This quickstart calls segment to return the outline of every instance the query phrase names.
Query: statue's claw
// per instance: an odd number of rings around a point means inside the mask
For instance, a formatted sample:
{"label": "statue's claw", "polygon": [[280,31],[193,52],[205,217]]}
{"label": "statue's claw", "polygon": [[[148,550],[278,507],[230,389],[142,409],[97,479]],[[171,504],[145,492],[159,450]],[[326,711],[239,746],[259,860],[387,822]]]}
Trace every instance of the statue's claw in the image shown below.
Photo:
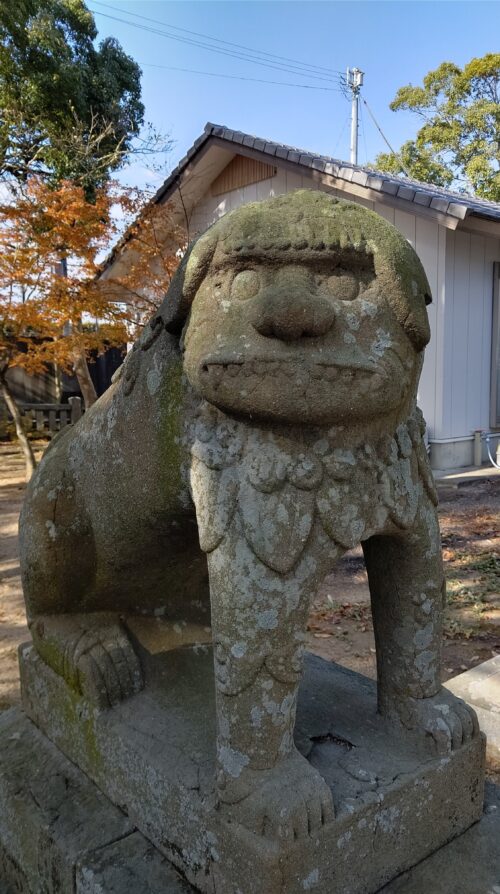
{"label": "statue's claw", "polygon": [[103,708],[112,706],[140,691],[143,685],[142,674],[138,658],[125,631],[119,624],[113,624],[99,630],[90,631],[79,643],[75,652],[74,661],[78,676],[79,687],[84,697]]}
{"label": "statue's claw", "polygon": [[50,667],[66,680],[67,684],[101,709],[108,708],[140,691],[143,686],[143,677],[139,661],[126,630],[116,616],[108,613],[50,616],[37,618],[31,625],[34,645],[41,656]]}
{"label": "statue's claw", "polygon": [[[228,808],[234,821],[239,822],[257,835],[291,841],[306,838],[319,832],[321,828],[333,819],[334,813],[332,794],[326,783],[317,771],[299,754],[295,753],[271,769],[246,773],[241,785],[246,794]],[[221,799],[224,800],[224,791]]]}
{"label": "statue's claw", "polygon": [[431,739],[435,750],[439,754],[446,754],[459,748],[480,733],[477,717],[473,709],[465,702],[455,696],[443,687],[437,694],[431,697],[420,699],[412,698],[404,701],[398,709],[399,719],[403,726],[410,730],[423,733],[426,737]]}

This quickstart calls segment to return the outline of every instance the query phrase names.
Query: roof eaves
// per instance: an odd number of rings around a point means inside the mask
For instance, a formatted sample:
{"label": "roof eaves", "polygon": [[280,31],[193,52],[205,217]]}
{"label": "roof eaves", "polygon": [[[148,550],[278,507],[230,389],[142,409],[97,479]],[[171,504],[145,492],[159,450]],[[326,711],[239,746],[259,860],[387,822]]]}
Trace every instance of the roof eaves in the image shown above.
{"label": "roof eaves", "polygon": [[392,181],[384,179],[381,186],[381,192],[385,194],[395,196],[397,193],[399,186],[398,184]]}
{"label": "roof eaves", "polygon": [[[223,141],[259,151],[268,156],[309,168],[350,183],[427,208],[460,220],[472,216],[496,223],[500,223],[500,204],[493,203],[464,196],[464,200],[460,202],[460,195],[418,182],[390,176],[381,171],[354,166],[326,156],[321,156],[282,144],[264,140],[208,121],[203,132],[194,142],[151,200],[151,205],[160,202],[181,177],[188,164],[210,138],[217,138]],[[103,264],[101,272],[112,263],[118,252],[129,239],[125,233]]]}
{"label": "roof eaves", "polygon": [[383,172],[348,164],[326,156],[318,156],[311,152],[271,141],[262,140],[254,136],[232,131],[227,128],[208,123],[202,141],[209,135],[217,136],[233,143],[239,143],[262,152],[267,155],[322,172],[342,180],[360,185],[372,190],[394,196],[414,204],[433,209],[451,217],[462,219],[471,214],[493,221],[500,221],[500,205],[464,196],[464,200],[460,202],[460,195],[433,185],[388,175]]}
{"label": "roof eaves", "polygon": [[467,206],[461,203],[457,203],[451,202],[448,207],[448,213],[463,220],[468,214],[469,210]]}
{"label": "roof eaves", "polygon": [[416,190],[413,199],[413,203],[421,206],[428,207],[431,202],[432,196],[425,192],[421,190]]}
{"label": "roof eaves", "polygon": [[353,170],[350,180],[354,183],[360,186],[365,187],[367,184],[369,176],[367,172],[360,170]]}
{"label": "roof eaves", "polygon": [[397,197],[408,201],[413,202],[415,195],[415,190],[405,185],[400,185],[397,190]]}
{"label": "roof eaves", "polygon": [[450,201],[444,197],[438,196],[434,196],[431,200],[430,207],[442,213],[447,214],[450,205]]}

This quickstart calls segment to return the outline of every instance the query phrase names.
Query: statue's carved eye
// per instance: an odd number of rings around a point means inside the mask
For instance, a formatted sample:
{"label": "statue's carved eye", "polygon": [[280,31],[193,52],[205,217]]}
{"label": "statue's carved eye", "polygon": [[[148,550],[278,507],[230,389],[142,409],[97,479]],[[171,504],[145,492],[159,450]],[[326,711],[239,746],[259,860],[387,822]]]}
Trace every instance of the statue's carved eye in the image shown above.
{"label": "statue's carved eye", "polygon": [[245,270],[236,274],[231,285],[231,298],[238,301],[248,299],[256,295],[260,287],[260,279],[258,273],[254,270]]}
{"label": "statue's carved eye", "polygon": [[323,277],[320,286],[328,292],[331,296],[343,301],[351,301],[358,297],[360,290],[360,280],[352,273],[340,269],[332,275]]}

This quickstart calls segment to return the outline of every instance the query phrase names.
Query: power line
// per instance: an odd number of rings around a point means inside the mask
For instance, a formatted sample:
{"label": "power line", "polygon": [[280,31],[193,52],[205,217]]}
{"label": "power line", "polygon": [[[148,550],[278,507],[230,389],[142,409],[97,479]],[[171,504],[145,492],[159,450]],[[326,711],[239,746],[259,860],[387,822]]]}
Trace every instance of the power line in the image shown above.
{"label": "power line", "polygon": [[365,165],[368,165],[368,156],[365,130],[364,119],[362,111],[362,106],[360,106],[360,122],[365,154]]}
{"label": "power line", "polygon": [[405,175],[408,177],[410,176],[404,165],[401,156],[394,149],[389,142],[382,130],[369,106],[363,96],[362,100],[368,111],[374,123],[386,144],[391,152],[396,158],[398,160]]}
{"label": "power line", "polygon": [[231,79],[254,82],[265,84],[275,85],[331,92],[341,92],[340,88],[317,86],[319,85],[311,85],[277,81],[272,81],[264,79],[253,78],[244,76],[231,75],[220,73],[195,70],[186,68],[166,66],[160,64],[148,63],[138,63],[142,66],[155,68],[172,71],[186,72],[187,73]]}
{"label": "power line", "polygon": [[167,32],[142,24],[138,22],[134,22],[93,9],[89,7],[96,14],[111,20],[125,24],[137,29],[155,34],[162,37],[189,45],[199,47],[221,55],[228,56],[239,60],[259,65],[278,71],[301,76],[330,83],[340,83],[340,78],[336,80],[332,77],[328,77],[312,73],[308,73],[304,70],[296,69],[276,63],[262,61],[247,55],[212,46],[192,39],[170,34]]}
{"label": "power line", "polygon": [[339,145],[346,129],[348,123],[350,119],[349,113],[346,117],[333,150],[332,153],[332,157],[336,159],[336,152]]}
{"label": "power line", "polygon": [[103,6],[116,12],[117,11],[141,20],[187,34],[237,49],[256,55],[264,56],[272,60],[278,60],[281,62],[291,63],[294,67],[299,66],[311,71],[313,70],[331,75],[332,74],[343,76],[344,72],[321,66],[318,66],[288,57],[286,57],[242,45],[188,29],[177,26],[123,9],[115,7],[101,0],[92,0],[99,6]]}

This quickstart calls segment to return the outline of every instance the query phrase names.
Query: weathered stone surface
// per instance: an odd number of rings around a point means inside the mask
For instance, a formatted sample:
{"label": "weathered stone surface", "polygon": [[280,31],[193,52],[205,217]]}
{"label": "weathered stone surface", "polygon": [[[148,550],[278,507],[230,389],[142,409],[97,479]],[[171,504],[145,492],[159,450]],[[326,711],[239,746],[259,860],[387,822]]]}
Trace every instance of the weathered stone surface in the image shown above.
{"label": "weathered stone surface", "polygon": [[[432,782],[442,805],[457,797],[452,813],[444,806],[436,818],[439,842],[463,829],[477,815],[482,749],[475,712],[441,686],[439,674],[444,585],[435,492],[422,436],[425,426],[415,400],[429,329],[425,304],[431,300],[423,267],[407,240],[382,218],[354,204],[306,190],[237,209],[212,227],[188,249],[160,310],[144,330],[113,385],[76,426],[53,442],[30,485],[21,519],[22,576],[35,650],[58,677],[50,683],[52,717],[40,715],[46,697],[32,671],[36,658],[25,656],[25,702],[32,715],[119,805],[125,788],[144,832],[185,868],[203,890],[214,880],[222,894],[244,880],[245,894],[279,891],[287,879],[288,890],[345,884],[330,847],[354,821],[339,814],[342,786],[293,743],[308,607],[323,578],[345,551],[362,542],[369,577],[377,648],[379,714],[393,739],[403,742],[411,732],[420,740],[420,761],[447,760]],[[341,853],[358,864],[356,892],[367,891],[409,860],[411,838],[415,860],[431,848],[414,808],[407,834],[372,817]],[[147,615],[168,618],[168,642],[203,647],[211,619],[215,669],[215,698],[193,703],[189,689],[198,679],[184,647],[151,664],[141,648],[139,632]],[[382,862],[354,859],[360,849],[372,854],[375,838],[386,835]],[[451,768],[476,788],[454,790]],[[178,706],[185,704],[206,717],[206,729]],[[180,710],[183,746],[172,735]],[[155,716],[155,748],[146,741]],[[209,731],[208,752],[198,743]],[[338,695],[330,688],[330,712]],[[439,788],[445,778],[453,796]],[[464,754],[473,764],[463,772]]]}
{"label": "weathered stone surface", "polygon": [[486,753],[488,765],[494,768],[500,767],[500,656],[496,656],[488,661],[484,662],[448,681],[446,686],[452,693],[470,703],[475,709],[480,726],[487,738]]}
{"label": "weathered stone surface", "polygon": [[[500,789],[489,784],[486,791],[485,812],[481,821],[455,840],[384,888],[382,894],[495,894],[500,876]],[[187,894],[194,891],[138,832],[130,832],[116,841],[80,855],[76,864],[74,886],[56,888],[59,894],[174,894]],[[47,863],[41,864],[40,875],[28,877],[5,848],[6,822],[0,820],[0,894],[43,894],[54,889],[54,878],[50,876]],[[16,711],[11,711],[8,724],[2,724],[0,731],[0,754],[5,755],[5,746],[10,756],[3,759],[0,777],[11,777],[8,768],[14,756],[9,742],[21,741],[8,737],[22,732],[24,755],[29,757],[29,768],[32,773],[45,749],[56,755],[55,749]],[[46,827],[46,817],[53,807],[53,797],[48,786],[37,793],[42,800],[32,809],[30,830],[37,841]],[[9,851],[15,850],[23,863],[31,864],[32,842],[17,825],[8,836]],[[10,803],[17,804],[20,794],[15,785],[1,784],[0,816],[11,815]],[[101,798],[97,812],[92,813],[90,820],[95,827],[105,825],[116,812],[110,803],[103,805]],[[65,845],[71,853],[76,853],[81,845],[81,830],[74,824],[67,832]],[[73,777],[79,777],[79,789],[90,793],[89,802],[95,794],[95,786],[79,771],[71,767]],[[74,784],[66,789],[66,814],[69,815],[74,805]],[[58,754],[58,772],[65,776],[69,765],[65,756]],[[314,875],[302,890],[316,890],[307,885],[314,881]],[[255,867],[248,867],[250,878],[255,872]],[[44,795],[48,797],[48,803],[43,802]],[[12,782],[17,778],[15,769]],[[31,776],[27,767],[26,777]]]}
{"label": "weathered stone surface", "polygon": [[168,861],[140,834],[136,832],[117,842],[109,845],[84,859],[77,865],[75,894],[187,894],[194,893],[193,888],[183,880]]}
{"label": "weathered stone surface", "polygon": [[13,889],[46,894],[71,894],[76,862],[90,852],[130,833],[134,829],[131,821],[118,809],[39,732],[25,715],[16,708],[0,714],[0,848],[2,871]]}
{"label": "weathered stone surface", "polygon": [[462,831],[481,816],[484,742],[477,737],[443,757],[430,755],[414,735],[394,737],[392,728],[378,715],[374,682],[308,655],[297,711],[296,745],[307,764],[325,780],[333,800],[336,819],[318,831],[278,844],[247,831],[224,811],[214,810],[215,714],[212,657],[206,645],[167,652],[159,650],[158,628],[154,656],[139,648],[147,686],[141,693],[105,712],[92,711],[40,659],[32,647],[24,648],[21,661],[23,701],[26,710],[68,756],[79,764],[115,803],[125,806],[131,821],[203,891],[232,894],[239,889],[245,894],[299,894],[309,889],[321,894],[367,894]]}
{"label": "weathered stone surface", "polygon": [[476,824],[463,835],[438,851],[422,863],[384,887],[380,894],[500,894],[500,788],[489,784],[486,791],[485,811],[480,823]]}
{"label": "weathered stone surface", "polygon": [[30,889],[26,875],[16,860],[14,860],[10,853],[5,847],[2,840],[2,836],[0,831],[0,891],[5,894],[31,894]]}

